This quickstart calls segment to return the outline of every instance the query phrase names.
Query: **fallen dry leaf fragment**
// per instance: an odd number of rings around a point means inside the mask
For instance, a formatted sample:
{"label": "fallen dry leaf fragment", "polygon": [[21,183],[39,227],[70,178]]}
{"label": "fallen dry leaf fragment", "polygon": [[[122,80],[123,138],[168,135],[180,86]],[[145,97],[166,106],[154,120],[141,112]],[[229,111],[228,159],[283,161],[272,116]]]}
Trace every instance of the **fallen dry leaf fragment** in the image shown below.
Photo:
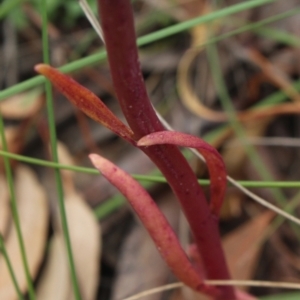
{"label": "fallen dry leaf fragment", "polygon": [[[82,197],[76,190],[73,182],[74,173],[69,171],[64,171],[63,176],[63,182],[65,193],[65,204],[70,236],[74,258],[76,271],[83,299],[88,300],[95,299],[97,288],[99,281],[100,262],[101,250],[101,236],[100,227],[91,208],[86,203]],[[73,159],[67,148],[64,144],[59,143],[58,151],[59,161],[65,164],[73,165]]]}
{"label": "fallen dry leaf fragment", "polygon": [[[16,171],[15,187],[21,228],[30,272],[32,278],[36,277],[40,265],[42,261],[43,257],[47,234],[48,220],[48,207],[45,193],[38,181],[34,173],[27,167],[19,165]],[[12,226],[5,241],[7,251],[11,260],[12,266],[20,288],[24,294],[27,290],[27,285],[17,238],[15,226]],[[0,299],[11,300],[18,298],[4,259],[0,255]]]}
{"label": "fallen dry leaf fragment", "polygon": [[0,232],[5,238],[6,231],[10,217],[10,216],[9,195],[7,185],[4,178],[2,174],[0,174]]}
{"label": "fallen dry leaf fragment", "polygon": [[183,56],[179,63],[177,77],[177,81],[178,91],[180,95],[180,99],[187,109],[189,109],[192,113],[209,120],[216,121],[214,122],[226,121],[227,117],[225,113],[221,111],[216,111],[205,106],[199,98],[196,93],[193,89],[190,82],[189,77],[190,68],[194,63],[195,59],[199,53],[203,50],[203,47],[199,47],[197,48],[193,48],[188,50]]}
{"label": "fallen dry leaf fragment", "polygon": [[45,268],[43,272],[36,291],[37,300],[67,300],[71,286],[71,280],[69,270],[68,260],[62,234],[57,233],[51,239],[48,259]]}
{"label": "fallen dry leaf fragment", "polygon": [[233,279],[241,280],[245,280],[252,279],[253,274],[255,270],[257,264],[263,241],[267,232],[267,228],[270,222],[274,215],[274,213],[270,211],[265,211],[267,212],[262,213],[230,233],[223,240],[223,245],[229,268]]}
{"label": "fallen dry leaf fragment", "polygon": [[74,258],[76,271],[79,283],[82,299],[89,300],[95,299],[96,294],[99,281],[100,261],[101,247],[100,238],[101,238],[99,226],[92,211],[82,198],[76,193],[66,195],[65,199],[65,203],[70,236]]}
{"label": "fallen dry leaf fragment", "polygon": [[[99,281],[101,247],[99,226],[92,211],[81,197],[75,193],[70,193],[65,196],[65,204],[70,237],[77,276],[82,299],[87,300],[95,300],[97,289]],[[62,234],[60,227],[53,236],[48,260],[37,289],[37,300],[69,300],[74,298],[67,254],[64,240]]]}
{"label": "fallen dry leaf fragment", "polygon": [[12,119],[23,119],[28,118],[32,116],[37,113],[42,106],[44,101],[43,93],[42,89],[38,88],[25,93],[19,94],[11,97],[0,103],[0,107],[1,113],[5,118]]}
{"label": "fallen dry leaf fragment", "polygon": [[[10,153],[19,153],[22,147],[23,143],[23,135],[21,138],[20,130],[20,126],[9,126],[5,128],[5,135],[7,147],[7,151]],[[0,160],[0,171],[3,170],[3,158],[1,155]],[[0,150],[3,150],[2,144],[0,140]]]}
{"label": "fallen dry leaf fragment", "polygon": [[[101,244],[101,234],[99,225],[92,210],[81,196],[76,190],[73,181],[74,173],[69,171],[63,171],[62,175],[64,190],[64,195],[65,207],[72,250],[79,287],[82,299],[87,300],[94,300],[95,298],[99,282],[100,268]],[[52,240],[52,245],[46,266],[42,273],[37,289],[38,300],[45,300],[49,299],[66,300],[75,299],[74,296],[65,243],[63,238],[61,225],[57,214],[54,219],[54,227],[55,231]],[[61,143],[59,143],[58,150],[58,154],[60,163],[71,165],[73,164],[73,160],[67,148]],[[58,294],[55,293],[60,290]]]}
{"label": "fallen dry leaf fragment", "polygon": [[259,67],[260,67],[262,71],[270,81],[280,88],[294,101],[299,103],[300,99],[300,96],[298,91],[293,87],[292,82],[288,76],[288,75],[283,72],[273,64],[257,50],[252,48],[248,48],[250,49],[245,50],[245,53],[248,59],[249,59],[255,64]]}
{"label": "fallen dry leaf fragment", "polygon": [[[262,213],[230,233],[223,239],[223,245],[229,268],[233,279],[242,280],[247,280],[251,279],[255,270],[261,249],[263,241],[268,230],[268,226],[274,215],[272,211],[267,211]],[[209,300],[210,298],[203,294],[196,293],[186,286],[182,288],[181,295],[181,299],[202,300]],[[253,299],[257,299],[243,292],[243,291],[237,288],[236,292],[240,300]]]}
{"label": "fallen dry leaf fragment", "polygon": [[[66,194],[75,192],[74,179],[75,174],[73,171],[61,169],[63,170],[60,171],[61,173],[63,183],[64,191]],[[61,142],[57,142],[57,149],[60,163],[63,164],[71,166],[75,164],[73,159],[70,154],[68,149],[67,149],[66,145]]]}

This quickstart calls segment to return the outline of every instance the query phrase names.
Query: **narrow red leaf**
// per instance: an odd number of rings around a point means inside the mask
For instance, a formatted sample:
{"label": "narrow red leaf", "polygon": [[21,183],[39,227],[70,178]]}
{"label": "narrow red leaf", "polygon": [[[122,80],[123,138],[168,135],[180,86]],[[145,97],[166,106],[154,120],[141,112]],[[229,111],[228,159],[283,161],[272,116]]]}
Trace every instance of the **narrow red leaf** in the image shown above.
{"label": "narrow red leaf", "polygon": [[107,107],[97,96],[87,89],[82,86],[70,77],[60,72],[56,69],[48,65],[43,64],[39,64],[35,66],[35,70],[49,79],[58,90],[73,104],[91,118],[95,121],[100,123],[121,137],[133,143],[133,133],[131,129],[120,121]]}
{"label": "narrow red leaf", "polygon": [[186,147],[194,148],[202,154],[206,161],[210,177],[211,182],[210,189],[210,207],[211,211],[214,215],[218,216],[224,197],[226,189],[227,182],[226,181],[226,171],[224,163],[222,158],[215,148],[199,138],[198,137],[183,133],[171,131],[163,131],[159,132],[152,133],[142,138],[137,142],[137,146],[148,146],[162,144],[170,144],[179,146]]}
{"label": "narrow red leaf", "polygon": [[217,292],[217,288],[206,286],[203,282],[204,278],[192,265],[181,246],[173,230],[163,214],[161,212],[154,201],[144,188],[126,172],[122,170],[112,163],[104,158],[96,154],[90,154],[89,156],[93,164],[126,198],[134,210],[137,214],[153,240],[161,255],[169,267],[177,277],[180,280],[188,286],[195,290],[204,292],[214,296]]}

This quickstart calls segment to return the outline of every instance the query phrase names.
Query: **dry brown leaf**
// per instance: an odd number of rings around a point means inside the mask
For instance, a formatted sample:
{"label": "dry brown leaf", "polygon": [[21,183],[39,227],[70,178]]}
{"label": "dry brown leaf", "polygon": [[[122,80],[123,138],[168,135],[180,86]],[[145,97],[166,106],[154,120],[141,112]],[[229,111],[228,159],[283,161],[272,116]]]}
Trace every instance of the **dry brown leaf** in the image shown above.
{"label": "dry brown leaf", "polygon": [[[191,48],[185,52],[180,61],[178,66],[177,79],[177,85],[180,96],[182,102],[189,110],[197,115],[216,121],[223,121],[227,119],[226,115],[222,112],[218,112],[210,109],[201,103],[202,102],[193,90],[189,81],[189,71],[193,64],[195,59],[204,49],[203,45],[209,36],[209,32],[208,28],[206,24],[202,24],[192,28],[191,31],[192,40],[191,44]],[[201,14],[204,15],[210,12],[210,6],[202,3],[199,7],[201,7]],[[213,30],[216,28],[210,28]]]}
{"label": "dry brown leaf", "polygon": [[[19,165],[16,171],[15,187],[20,221],[29,268],[30,273],[32,278],[35,278],[43,257],[47,234],[48,218],[48,207],[45,194],[34,173],[27,167]],[[12,227],[5,241],[8,254],[11,260],[12,266],[19,285],[22,292],[26,292],[27,288],[27,285],[22,262],[15,226]],[[3,257],[0,257],[0,299],[10,300],[13,299],[17,299],[17,295],[6,265]]]}
{"label": "dry brown leaf", "polygon": [[66,300],[68,299],[71,286],[71,281],[67,256],[64,241],[62,234],[58,233],[53,236],[51,240],[49,254],[45,269],[44,269],[36,291],[37,300]]}
{"label": "dry brown leaf", "polygon": [[178,7],[174,1],[169,1],[151,0],[144,0],[149,6],[162,11],[166,11],[167,12],[169,16],[171,16],[176,19],[180,21],[186,20],[189,17],[188,12],[180,7]]}
{"label": "dry brown leaf", "polygon": [[[237,143],[236,147],[225,147],[222,151],[222,156],[225,163],[228,174],[234,177],[238,177],[237,173],[239,173],[244,162],[247,156],[245,150],[245,145],[243,145],[243,141],[234,137],[230,139],[229,138],[226,144],[233,143]],[[250,122],[245,124],[244,131],[244,140],[247,141],[247,138],[263,136],[267,127],[271,120],[271,118],[267,118],[254,122]]]}
{"label": "dry brown leaf", "polygon": [[[96,294],[99,281],[100,261],[100,251],[101,251],[99,226],[91,210],[79,195],[69,193],[65,198],[65,205],[72,248],[77,276],[81,294],[83,300],[91,300],[95,299]],[[37,289],[37,300],[55,299],[60,300],[69,300],[74,298],[69,269],[69,265],[64,241],[59,228],[54,235],[48,261],[43,273]]]}
{"label": "dry brown leaf", "polygon": [[[214,24],[210,24],[208,28],[207,24],[203,24],[196,26],[191,29],[191,35],[192,39],[191,44],[191,48],[185,52],[180,61],[178,65],[177,80],[177,85],[180,98],[182,102],[191,112],[210,120],[217,121],[223,121],[227,120],[227,116],[222,112],[215,111],[205,106],[199,98],[195,91],[192,88],[189,78],[189,72],[194,63],[194,61],[199,54],[204,50],[204,46],[202,46],[207,40],[210,35],[210,31],[215,31],[219,28],[219,24],[215,22]],[[209,4],[204,2],[205,3],[198,4],[200,11],[199,15],[204,15],[210,12],[211,8]]]}
{"label": "dry brown leaf", "polygon": [[224,221],[241,216],[242,211],[242,207],[241,202],[242,202],[243,194],[239,191],[235,189],[228,188],[225,197],[221,210],[220,215],[220,219]]}
{"label": "dry brown leaf", "polygon": [[205,106],[199,98],[196,93],[192,88],[189,79],[189,72],[191,67],[194,62],[194,60],[197,56],[203,49],[203,47],[197,47],[199,48],[194,48],[187,51],[182,57],[180,61],[178,66],[177,79],[177,85],[180,98],[183,104],[193,113],[201,117],[214,121],[223,121],[227,120],[227,116],[222,112],[215,111]]}
{"label": "dry brown leaf", "polygon": [[[227,235],[223,240],[223,246],[232,278],[239,280],[246,280],[251,279],[255,270],[263,241],[267,232],[269,223],[275,214],[271,211],[267,211],[247,222],[246,223]],[[183,299],[204,300],[209,300],[210,298],[202,294],[196,293],[187,287],[182,288]]]}
{"label": "dry brown leaf", "polygon": [[[8,152],[13,153],[19,153],[22,147],[23,141],[21,137],[20,136],[20,128],[17,126],[11,126],[5,128],[5,135],[7,146]],[[3,159],[4,158],[0,157],[0,171],[3,170]],[[0,148],[2,151],[2,144],[0,141]]]}
{"label": "dry brown leaf", "polygon": [[75,193],[66,195],[65,199],[65,203],[68,223],[71,242],[74,258],[76,271],[79,283],[82,299],[87,300],[91,300],[95,299],[96,294],[99,281],[100,259],[101,252],[100,233],[99,225],[91,209],[79,195]]}
{"label": "dry brown leaf", "polygon": [[229,268],[233,279],[244,280],[252,279],[253,274],[257,264],[263,241],[267,232],[267,228],[275,213],[267,211],[262,213],[230,233],[223,239],[223,245]]}
{"label": "dry brown leaf", "polygon": [[9,195],[7,185],[3,175],[1,173],[0,176],[0,233],[4,236],[5,236],[8,225],[10,218],[10,214]]}
{"label": "dry brown leaf", "polygon": [[[179,62],[177,76],[177,86],[181,101],[191,112],[203,118],[217,122],[227,121],[228,117],[226,113],[220,111],[216,111],[204,105],[194,89],[192,88],[189,77],[190,70],[191,70],[197,57],[204,49],[203,45],[209,36],[209,32],[206,25],[200,25],[195,27],[191,30],[192,40],[190,49],[186,51]],[[253,49],[242,49],[241,54],[248,60],[260,67],[262,71],[269,80],[278,87],[285,91],[288,96],[295,101],[295,104],[299,102],[300,96],[296,89],[292,85],[291,81],[285,73],[269,61],[258,52]],[[244,122],[271,116],[286,114],[298,114],[300,110],[300,105],[282,104],[271,108],[261,108],[252,110],[248,110],[237,113],[237,117],[240,121]],[[202,12],[204,14],[210,11],[210,7],[207,5],[202,7]],[[214,27],[210,28],[210,30],[215,31],[218,25],[214,23]]]}
{"label": "dry brown leaf", "polygon": [[[62,168],[61,172],[63,184],[64,189],[65,193],[72,193],[75,191],[74,182],[73,183],[74,177],[74,171],[64,170]],[[74,165],[74,161],[69,152],[67,148],[62,142],[58,142],[57,145],[57,149],[59,158],[59,162],[62,164],[69,165]]]}
{"label": "dry brown leaf", "polygon": [[5,118],[14,119],[21,119],[28,118],[32,116],[37,113],[42,106],[44,101],[43,92],[41,89],[34,89],[32,91],[16,95],[9,98],[7,100],[0,103],[0,107],[1,113]]}
{"label": "dry brown leaf", "polygon": [[[100,228],[92,210],[86,203],[82,197],[76,192],[73,182],[73,173],[65,170],[62,174],[64,188],[65,206],[72,249],[77,277],[82,300],[94,300],[95,298],[99,282],[100,268],[101,242],[101,237]],[[62,234],[61,225],[57,221],[54,227],[56,231],[53,238],[54,242],[47,265],[42,275],[42,279],[38,288],[38,299],[56,299],[67,300],[74,299],[73,290],[71,284],[71,280],[65,245],[61,246]],[[65,146],[59,142],[58,153],[60,162],[64,164],[72,165],[73,161],[70,154]],[[65,285],[58,297],[55,293],[61,286],[63,281]],[[56,272],[60,272],[60,281],[56,277]],[[56,263],[58,259],[62,262],[60,264]],[[55,221],[59,220],[56,217]]]}
{"label": "dry brown leaf", "polygon": [[[189,72],[197,56],[203,49],[202,47],[189,49],[182,57],[178,66],[177,81],[178,91],[182,102],[192,113],[205,119],[214,121],[216,122],[227,121],[228,117],[226,113],[220,111],[216,111],[204,105],[201,100],[193,89],[189,80]],[[295,102],[296,103],[286,103],[270,107],[264,107],[246,110],[241,112],[237,112],[237,119],[242,122],[247,122],[268,117],[285,114],[300,114],[300,104]],[[298,99],[298,92],[293,89],[288,81],[283,83],[277,84],[294,99]]]}
{"label": "dry brown leaf", "polygon": [[284,238],[279,235],[275,234],[274,233],[271,237],[271,241],[273,247],[274,246],[280,255],[280,260],[283,260],[283,264],[287,265],[285,266],[291,265],[289,266],[296,270],[299,271],[300,269],[300,259],[297,253],[295,253],[293,248],[288,246],[284,241]]}
{"label": "dry brown leaf", "polygon": [[270,81],[280,88],[294,101],[299,103],[300,99],[300,95],[298,91],[293,87],[292,82],[287,75],[273,64],[266,58],[260,53],[256,50],[251,48],[245,51],[247,58],[248,58],[259,67],[260,67],[262,71]]}

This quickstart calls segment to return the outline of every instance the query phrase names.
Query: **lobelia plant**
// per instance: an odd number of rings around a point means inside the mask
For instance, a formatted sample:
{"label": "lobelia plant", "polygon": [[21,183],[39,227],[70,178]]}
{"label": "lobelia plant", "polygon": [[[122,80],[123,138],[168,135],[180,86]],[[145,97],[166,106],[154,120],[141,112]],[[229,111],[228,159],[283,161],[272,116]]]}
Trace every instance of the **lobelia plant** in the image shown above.
{"label": "lobelia plant", "polygon": [[[133,15],[130,0],[98,0],[99,9],[113,82],[118,100],[128,123],[129,127],[120,121],[103,103],[98,97],[66,75],[47,65],[41,64],[36,66],[35,70],[49,79],[59,91],[63,94],[76,106],[91,118],[105,126],[116,134],[147,154],[165,176],[173,191],[179,201],[189,223],[196,247],[193,254],[196,258],[193,265],[187,257],[170,225],[153,200],[140,184],[129,175],[104,158],[96,154],[91,154],[90,158],[95,167],[126,197],[149,233],[165,261],[179,280],[196,291],[204,293],[216,300],[232,300],[255,299],[249,295],[236,290],[229,286],[222,286],[216,287],[205,284],[205,279],[230,279],[221,243],[218,227],[219,214],[226,188],[226,171],[222,158],[214,148],[197,137],[178,132],[165,131],[156,114],[147,95],[138,59]],[[197,149],[205,158],[208,168],[211,181],[210,192],[210,202],[209,205],[195,175],[177,146],[190,147]]]}

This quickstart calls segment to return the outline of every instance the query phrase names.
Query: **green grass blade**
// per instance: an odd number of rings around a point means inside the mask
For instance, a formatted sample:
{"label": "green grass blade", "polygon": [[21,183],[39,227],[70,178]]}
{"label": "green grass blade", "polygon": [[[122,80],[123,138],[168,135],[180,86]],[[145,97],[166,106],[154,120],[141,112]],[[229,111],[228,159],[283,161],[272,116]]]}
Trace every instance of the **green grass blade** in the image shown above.
{"label": "green grass blade", "polygon": [[300,293],[298,292],[294,292],[292,293],[287,293],[276,295],[267,296],[263,297],[259,297],[260,300],[296,300],[300,299]]}
{"label": "green grass blade", "polygon": [[218,42],[230,37],[249,31],[253,31],[258,34],[270,39],[292,46],[299,46],[299,39],[292,35],[285,32],[281,32],[280,36],[275,34],[276,31],[270,28],[264,27],[264,26],[282,19],[290,17],[300,13],[300,9],[293,9],[288,11],[287,11],[265,19],[264,20],[240,26],[236,29],[230,31],[218,36],[212,37],[199,46],[203,46]]}
{"label": "green grass blade", "polygon": [[[300,47],[300,41],[299,37],[283,31],[281,31],[277,29],[276,30],[271,28],[260,28],[259,30],[257,29],[254,30],[257,34],[263,36],[264,38],[268,38],[273,40],[279,43],[285,44],[285,45],[293,47]],[[299,14],[299,9],[298,12]]]}
{"label": "green grass blade", "polygon": [[[241,125],[237,119],[236,113],[227,90],[224,80],[221,73],[220,68],[219,58],[217,50],[216,45],[212,44],[207,48],[207,53],[209,62],[211,67],[211,70],[217,92],[224,110],[228,115],[230,124],[234,131],[237,137],[240,139],[241,143],[244,147],[245,151],[253,164],[255,168],[259,173],[263,180],[274,180],[269,172],[264,166],[264,164],[260,157],[256,151],[255,147],[248,143],[246,143],[246,135],[242,125]],[[279,204],[283,207],[286,201],[285,197],[279,189],[272,190],[272,192],[278,204]]]}
{"label": "green grass blade", "polygon": [[2,235],[0,232],[0,253],[2,253],[5,261],[7,265],[12,281],[18,296],[19,300],[24,300],[24,298],[21,291],[19,286],[11,264],[8,253],[7,253],[4,240]]}
{"label": "green grass blade", "polygon": [[102,204],[98,206],[94,209],[94,213],[97,219],[101,221],[102,220],[109,215],[115,211],[119,208],[123,206],[127,201],[126,200],[122,195],[119,194],[115,196],[106,201]]}
{"label": "green grass blade", "polygon": [[[84,167],[76,166],[61,164],[57,162],[52,162],[20,155],[0,150],[0,156],[6,157],[27,163],[47,167],[57,169],[62,169],[71,171],[76,172],[86,173],[88,174],[99,175],[99,171],[93,168]],[[252,188],[300,188],[300,181],[249,181],[246,180],[242,181],[236,181],[245,187]],[[149,175],[135,174],[131,174],[132,177],[139,181],[161,183],[166,183],[166,179],[160,175],[151,174]],[[199,182],[201,185],[205,186],[209,185],[210,181],[204,179],[200,179]]]}
{"label": "green grass blade", "polygon": [[[74,261],[69,233],[64,200],[63,185],[61,176],[59,168],[54,170],[58,197],[58,202],[61,219],[63,233],[66,245],[71,276],[72,283],[74,291],[75,299],[77,300],[81,299]],[[54,162],[58,163],[57,142],[55,122],[54,111],[52,100],[52,91],[50,82],[47,79],[45,85],[46,93],[46,97],[48,117],[51,149],[52,157]],[[41,4],[42,16],[42,30],[43,52],[43,57],[44,63],[49,64],[50,59],[49,58],[48,31],[47,30],[48,25],[47,18],[47,9],[46,0],[42,0]]]}
{"label": "green grass blade", "polygon": [[[137,43],[140,47],[181,32],[191,28],[194,26],[212,21],[221,18],[229,16],[232,14],[269,3],[276,1],[274,0],[253,0],[231,6],[191,20],[174,25],[146,35],[137,39]],[[106,54],[105,50],[100,50],[99,53],[93,54],[89,56],[70,63],[60,68],[61,71],[67,73],[80,69],[84,67],[98,63],[106,59]],[[0,102],[11,96],[45,82],[45,79],[41,76],[37,76],[8,88],[0,92]],[[282,18],[294,14],[291,12],[280,14]],[[273,22],[281,18],[271,17],[270,22]],[[235,34],[241,33],[242,31],[237,30]],[[224,38],[229,37],[225,33]],[[249,28],[245,29],[249,31]]]}
{"label": "green grass blade", "polygon": [[1,20],[16,7],[24,0],[5,0],[5,1],[1,3],[0,8],[0,20]]}
{"label": "green grass blade", "polygon": [[240,3],[221,9],[205,15],[180,23],[150,34],[142,38],[138,39],[138,45],[140,46],[146,43],[150,43],[187,30],[198,25],[211,22],[215,20],[230,16],[231,15],[243,11],[270,3],[278,0],[253,0],[251,1],[243,1]]}

